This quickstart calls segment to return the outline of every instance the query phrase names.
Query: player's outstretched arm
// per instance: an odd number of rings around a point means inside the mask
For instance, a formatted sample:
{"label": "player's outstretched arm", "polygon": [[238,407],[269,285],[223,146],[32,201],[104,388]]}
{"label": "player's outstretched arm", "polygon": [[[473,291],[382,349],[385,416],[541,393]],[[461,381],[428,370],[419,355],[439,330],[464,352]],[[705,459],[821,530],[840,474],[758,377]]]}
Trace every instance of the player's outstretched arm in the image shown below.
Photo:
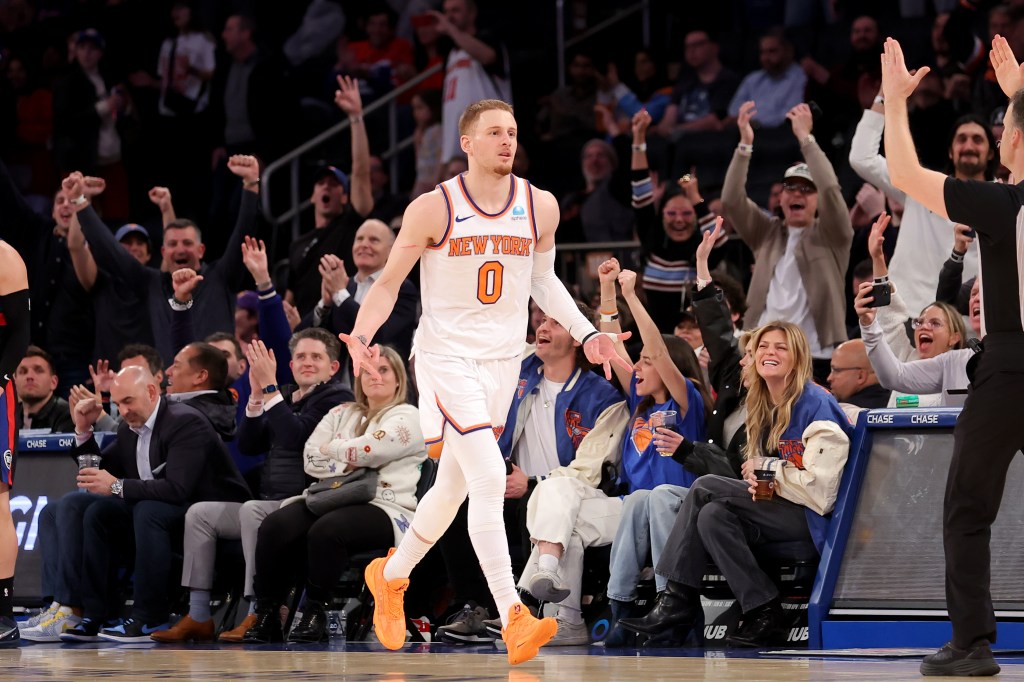
{"label": "player's outstretched arm", "polygon": [[26,266],[15,249],[8,244],[0,243],[0,305],[11,331],[7,343],[0,350],[0,380],[8,376],[12,377],[29,344],[30,330],[28,281]]}
{"label": "player's outstretched arm", "polygon": [[928,72],[930,67],[922,67],[912,74],[908,71],[901,47],[895,39],[887,38],[881,60],[883,94],[885,101],[885,144],[886,160],[893,185],[915,199],[933,212],[947,219],[944,195],[945,175],[925,168],[920,164],[909,126],[907,99]]}
{"label": "player's outstretched arm", "polygon": [[574,339],[580,342],[588,359],[593,363],[603,365],[606,378],[611,379],[611,362],[631,372],[633,368],[617,352],[615,342],[629,338],[629,333],[614,336],[599,333],[592,323],[579,310],[574,300],[554,271],[555,252],[554,247],[554,237],[559,217],[559,207],[556,199],[548,191],[532,189],[538,230],[538,242],[534,251],[534,263],[531,281],[531,295],[543,311],[562,325]]}
{"label": "player's outstretched arm", "polygon": [[433,244],[442,237],[448,218],[446,205],[439,191],[435,189],[416,198],[405,211],[402,226],[381,275],[370,288],[361,305],[351,334],[340,334],[339,338],[346,344],[353,361],[353,372],[357,377],[364,368],[376,376],[375,353],[369,350],[373,337],[390,316],[396,303],[400,287],[428,245]]}

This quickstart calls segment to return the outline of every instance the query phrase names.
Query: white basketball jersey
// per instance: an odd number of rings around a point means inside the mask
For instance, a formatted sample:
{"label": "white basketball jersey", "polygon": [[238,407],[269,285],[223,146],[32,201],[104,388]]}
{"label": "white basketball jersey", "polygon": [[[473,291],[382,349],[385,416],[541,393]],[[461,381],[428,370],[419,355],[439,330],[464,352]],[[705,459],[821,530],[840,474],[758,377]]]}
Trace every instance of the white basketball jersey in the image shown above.
{"label": "white basketball jersey", "polygon": [[521,355],[526,334],[534,249],[538,240],[531,185],[526,180],[509,175],[509,199],[503,210],[493,215],[485,213],[472,201],[461,174],[438,185],[448,207],[448,222],[444,235],[438,243],[426,249],[421,259],[420,275],[421,279],[422,314],[416,334],[415,347],[433,353],[479,360],[507,359]]}

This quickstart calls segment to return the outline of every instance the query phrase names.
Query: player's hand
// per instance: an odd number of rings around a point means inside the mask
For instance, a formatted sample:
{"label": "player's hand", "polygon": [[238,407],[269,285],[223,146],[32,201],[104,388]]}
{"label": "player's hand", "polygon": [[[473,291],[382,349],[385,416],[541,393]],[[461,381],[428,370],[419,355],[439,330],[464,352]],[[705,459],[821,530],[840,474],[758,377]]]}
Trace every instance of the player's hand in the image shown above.
{"label": "player's hand", "polygon": [[382,380],[377,369],[380,359],[380,345],[369,346],[366,337],[362,335],[339,333],[339,339],[346,345],[353,364],[353,374],[357,379],[364,369],[373,380]]}
{"label": "player's hand", "polygon": [[615,363],[627,372],[632,373],[633,367],[616,352],[616,343],[625,341],[631,337],[631,331],[618,334],[600,333],[587,341],[583,347],[586,356],[591,363],[603,366],[605,378],[611,380],[612,371],[610,363]]}

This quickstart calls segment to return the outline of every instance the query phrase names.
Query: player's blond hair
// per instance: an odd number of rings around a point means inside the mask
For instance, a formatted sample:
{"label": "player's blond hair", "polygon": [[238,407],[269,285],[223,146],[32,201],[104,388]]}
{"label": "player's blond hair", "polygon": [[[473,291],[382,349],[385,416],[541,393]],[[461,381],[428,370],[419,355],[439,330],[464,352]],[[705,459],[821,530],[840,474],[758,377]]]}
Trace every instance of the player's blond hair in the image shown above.
{"label": "player's blond hair", "polygon": [[460,136],[464,135],[468,135],[482,113],[491,110],[500,110],[515,115],[512,106],[502,100],[494,99],[484,99],[473,103],[468,106],[461,115],[459,121],[459,130]]}

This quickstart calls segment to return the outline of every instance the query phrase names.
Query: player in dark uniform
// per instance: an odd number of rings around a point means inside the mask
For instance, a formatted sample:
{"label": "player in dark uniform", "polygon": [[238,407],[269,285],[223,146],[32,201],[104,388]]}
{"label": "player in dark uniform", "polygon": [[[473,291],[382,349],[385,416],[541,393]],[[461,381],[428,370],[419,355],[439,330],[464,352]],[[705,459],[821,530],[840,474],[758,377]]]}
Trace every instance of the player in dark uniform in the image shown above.
{"label": "player in dark uniform", "polygon": [[18,545],[10,507],[10,489],[13,485],[17,436],[15,421],[16,400],[13,375],[29,344],[29,300],[26,268],[18,253],[0,239],[0,646],[17,646],[20,636],[12,613],[13,579]]}
{"label": "player in dark uniform", "polygon": [[[1024,446],[1024,436],[1014,427],[1024,392],[1024,186],[953,179],[920,166],[909,130],[906,100],[929,69],[925,66],[910,75],[898,42],[889,37],[882,58],[886,159],[893,184],[936,214],[976,228],[980,247],[983,351],[974,356],[966,369],[971,382],[967,399],[954,431],[954,448],[945,492],[943,525],[947,607],[952,626],[953,640],[921,662],[922,675],[985,676],[999,673],[991,648],[996,639],[996,622],[990,588],[990,534],[1000,506],[1007,470],[1016,452]],[[990,57],[1001,88],[1010,99],[999,148],[1000,160],[1019,182],[1024,176],[1024,77],[1005,39],[995,36]]]}

